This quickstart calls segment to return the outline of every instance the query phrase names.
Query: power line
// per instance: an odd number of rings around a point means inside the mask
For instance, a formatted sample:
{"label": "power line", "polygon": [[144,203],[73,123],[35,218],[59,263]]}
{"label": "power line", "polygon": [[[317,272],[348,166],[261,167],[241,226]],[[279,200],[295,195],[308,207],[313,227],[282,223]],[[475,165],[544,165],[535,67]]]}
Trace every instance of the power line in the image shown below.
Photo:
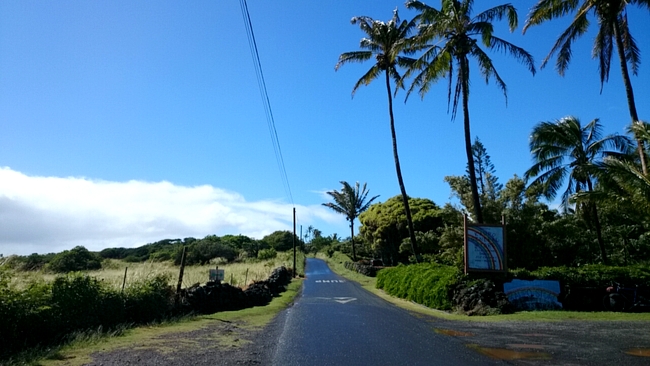
{"label": "power line", "polygon": [[292,205],[294,205],[288,178],[285,167],[272,111],[270,102],[267,91],[260,60],[255,38],[246,0],[240,0],[240,5],[246,30],[253,63],[255,67],[258,84],[265,111],[268,126],[274,150],[276,161],[279,169],[282,182],[285,190],[285,194],[290,198]]}

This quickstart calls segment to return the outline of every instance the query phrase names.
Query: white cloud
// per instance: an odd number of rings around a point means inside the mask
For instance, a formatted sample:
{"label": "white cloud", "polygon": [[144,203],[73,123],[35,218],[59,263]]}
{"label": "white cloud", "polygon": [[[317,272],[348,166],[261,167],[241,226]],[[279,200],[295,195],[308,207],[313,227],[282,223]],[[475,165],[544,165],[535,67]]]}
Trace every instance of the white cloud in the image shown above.
{"label": "white cloud", "polygon": [[[256,238],[260,238],[276,230],[292,230],[292,204],[271,200],[247,202],[241,194],[206,185],[192,187],[180,186],[167,182],[148,182],[138,181],[116,182],[70,177],[45,177],[29,176],[5,167],[0,169],[0,253],[5,255],[58,252],[81,244],[90,250],[99,250],[109,247],[134,247],[167,238],[202,237],[209,235],[241,234]],[[340,223],[341,218],[320,205],[296,206],[302,222]]]}

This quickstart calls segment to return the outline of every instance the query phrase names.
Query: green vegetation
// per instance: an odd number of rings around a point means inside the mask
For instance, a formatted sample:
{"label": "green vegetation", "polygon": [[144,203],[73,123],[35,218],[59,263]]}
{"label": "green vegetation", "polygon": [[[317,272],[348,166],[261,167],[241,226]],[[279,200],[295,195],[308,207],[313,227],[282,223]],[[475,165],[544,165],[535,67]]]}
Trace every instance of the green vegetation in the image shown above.
{"label": "green vegetation", "polygon": [[64,251],[54,256],[49,264],[49,269],[55,272],[62,273],[77,271],[92,270],[101,268],[101,259],[97,255],[90,252],[85,248],[81,246],[77,246],[71,250]]}
{"label": "green vegetation", "polygon": [[[171,347],[177,346],[176,338],[163,337],[173,333],[189,333],[217,324],[229,323],[248,330],[257,330],[269,323],[277,313],[286,308],[300,291],[302,283],[301,279],[295,279],[287,286],[287,290],[272,300],[268,306],[249,308],[243,310],[222,312],[208,315],[188,316],[172,319],[143,327],[119,327],[110,332],[87,331],[78,333],[70,337],[70,341],[58,346],[47,349],[36,349],[21,355],[7,365],[38,364],[44,366],[78,366],[92,362],[92,354],[96,352],[107,352],[119,349],[132,347],[136,343],[140,349],[154,349],[163,352]],[[220,347],[234,347],[235,343],[228,337],[228,333],[214,333],[204,340]],[[196,341],[182,343],[184,348],[200,347]],[[242,344],[247,339],[240,339],[237,344]]]}
{"label": "green vegetation", "polygon": [[359,46],[365,50],[349,52],[341,54],[335,67],[337,71],[342,65],[353,62],[363,62],[373,58],[377,61],[355,84],[352,93],[353,97],[358,88],[362,85],[368,85],[375,79],[385,76],[385,83],[387,91],[390,126],[392,141],[392,148],[398,182],[403,203],[412,251],[416,252],[416,240],[408,197],[403,180],[398,153],[393,110],[393,93],[391,89],[391,79],[395,82],[398,89],[403,86],[398,67],[405,67],[413,64],[415,60],[409,57],[405,56],[413,52],[412,46],[413,40],[410,35],[417,25],[414,21],[401,21],[397,10],[394,10],[392,19],[387,22],[378,21],[366,16],[353,17],[351,22],[358,25],[367,37],[362,39]]}
{"label": "green vegetation", "polygon": [[[481,43],[486,49],[504,52],[525,65],[534,76],[535,70],[533,57],[525,50],[494,35],[493,21],[507,18],[510,32],[514,31],[519,23],[515,7],[510,4],[499,5],[477,14],[472,14],[474,0],[443,1],[439,10],[418,1],[407,1],[406,7],[420,12],[417,17],[419,33],[415,40],[417,47],[425,49],[417,62],[411,64],[406,75],[416,74],[409,92],[417,88],[422,96],[428,92],[431,85],[443,77],[448,77],[448,104],[453,93],[452,119],[455,118],[459,101],[462,105],[465,145],[468,164],[468,172],[473,204],[473,221],[480,223],[484,223],[478,190],[471,138],[469,110],[470,68],[469,58],[475,58],[479,66],[478,70],[487,83],[492,78],[507,98],[506,85],[499,75],[491,59],[480,46]],[[452,86],[454,78],[456,86]]]}
{"label": "green vegetation", "polygon": [[520,269],[510,271],[510,276],[514,278],[529,279],[535,278],[539,279],[558,280],[563,285],[573,287],[598,287],[603,289],[614,281],[623,284],[633,284],[641,286],[650,286],[650,266],[641,264],[624,266],[608,266],[600,264],[593,264],[579,267],[542,267],[532,271]]}
{"label": "green vegetation", "polygon": [[260,250],[273,249],[277,252],[292,250],[294,243],[294,238],[297,247],[302,250],[304,242],[288,231],[276,231],[259,240],[253,239],[243,235],[226,235],[222,237],[210,235],[202,239],[188,238],[182,239],[166,239],[134,248],[107,248],[98,253],[94,253],[81,246],[60,253],[40,254],[35,253],[28,256],[10,256],[6,258],[0,257],[0,265],[6,268],[19,271],[42,271],[46,274],[51,273],[64,273],[75,271],[109,270],[115,266],[113,260],[118,260],[129,263],[133,266],[138,263],[153,262],[165,263],[171,261],[178,266],[180,263],[184,247],[186,251],[185,263],[190,266],[217,265],[245,261],[249,258],[256,259]]}
{"label": "green vegetation", "polygon": [[336,212],[346,216],[346,220],[350,222],[352,257],[355,262],[357,258],[354,241],[354,221],[359,215],[368,209],[373,201],[380,196],[375,196],[366,201],[369,191],[366,190],[366,182],[361,189],[359,182],[356,182],[354,189],[348,182],[342,181],[341,183],[343,186],[341,191],[328,191],[327,193],[335,202],[323,203],[324,206],[328,207]]}
{"label": "green vegetation", "polygon": [[[373,204],[366,212],[360,214],[359,219],[362,225],[360,232],[370,247],[371,253],[380,258],[386,263],[394,265],[407,260],[412,251],[410,244],[408,229],[405,224],[406,218],[401,196],[395,196],[382,203]],[[413,226],[416,233],[434,232],[445,225],[440,208],[432,201],[427,199],[409,198],[409,205],[411,209]],[[420,252],[428,253],[436,249],[430,247],[430,241],[419,240]]]}
{"label": "green vegetation", "polygon": [[270,248],[268,249],[263,249],[258,252],[258,254],[257,258],[261,260],[263,260],[272,259],[277,257],[277,252],[274,248]]}
{"label": "green vegetation", "polygon": [[60,342],[73,333],[101,327],[109,332],[121,324],[142,324],[166,318],[171,315],[172,307],[171,299],[172,293],[166,277],[158,276],[145,281],[133,284],[122,293],[96,278],[77,272],[57,277],[53,282],[38,281],[30,283],[23,290],[10,285],[7,271],[1,271],[0,276],[0,312],[0,332],[4,339],[0,347],[0,358],[4,358],[29,347],[46,347]]}
{"label": "green vegetation", "polygon": [[413,301],[431,308],[443,310],[448,310],[452,309],[451,298],[452,286],[458,282],[459,271],[456,268],[432,263],[422,263],[414,265],[402,266],[380,270],[377,276],[377,288],[382,289],[391,295]]}
{"label": "green vegetation", "polygon": [[[497,321],[560,321],[575,320],[598,321],[650,321],[650,313],[616,313],[599,311],[595,312],[559,311],[522,311],[511,314],[492,315],[475,317],[459,314],[448,311],[443,311],[422,305],[413,301],[400,298],[389,295],[384,291],[377,288],[378,278],[367,277],[345,268],[343,264],[351,259],[344,254],[337,252],[330,256],[321,253],[317,257],[326,261],[331,269],[338,274],[352,281],[358,282],[362,287],[387,301],[405,309],[420,314],[442,318],[447,320],[488,322]],[[514,271],[513,275],[520,278],[544,276],[544,272],[536,273],[531,273],[524,271]],[[590,268],[594,276],[598,272],[598,268]],[[556,275],[545,278],[558,278]],[[648,267],[644,270],[647,274]]]}
{"label": "green vegetation", "polygon": [[[84,272],[73,272],[63,275],[52,275],[47,272],[21,271],[0,265],[0,332],[5,340],[0,345],[0,359],[5,359],[22,350],[47,348],[65,343],[77,334],[85,334],[92,329],[109,334],[120,333],[126,324],[135,325],[163,321],[184,314],[174,304],[174,290],[179,269],[170,262],[138,264],[114,260],[105,260],[103,269]],[[276,253],[273,258],[263,261],[252,259],[238,263],[220,264],[227,274],[226,282],[246,286],[254,281],[266,279],[274,268],[282,266],[291,268],[293,252]],[[208,269],[214,269],[215,265],[187,266],[183,284],[188,287],[195,283],[208,281]],[[297,261],[297,274],[304,274],[304,255],[299,251]],[[122,290],[126,266],[131,266],[125,284]],[[65,252],[67,256],[72,252],[86,253],[85,249]]]}
{"label": "green vegetation", "polygon": [[[534,127],[530,143],[530,148],[536,163],[525,173],[526,180],[535,177],[530,186],[539,186],[541,192],[547,199],[552,200],[557,194],[567,176],[569,177],[568,186],[562,196],[562,206],[565,211],[570,207],[570,198],[578,191],[594,192],[595,186],[595,179],[594,174],[590,172],[601,157],[620,155],[630,143],[625,136],[610,135],[602,137],[602,127],[597,119],[582,127],[579,119],[572,117],[566,117],[558,121],[540,123]],[[603,263],[608,262],[596,201],[586,197],[581,203],[586,222],[594,227]]]}
{"label": "green vegetation", "polygon": [[540,0],[532,8],[523,30],[524,32],[531,26],[537,25],[547,21],[567,15],[573,12],[575,16],[568,28],[558,38],[547,57],[543,61],[541,67],[544,67],[550,58],[557,53],[556,71],[563,76],[570,62],[572,54],[571,47],[575,40],[586,33],[590,24],[588,17],[591,12],[596,18],[598,26],[598,36],[594,38],[592,57],[598,58],[601,87],[608,81],[613,48],[616,48],[625,89],[631,121],[631,129],[637,141],[637,152],[643,177],[648,175],[646,150],[647,142],[633,128],[641,123],[638,116],[628,66],[632,68],[632,73],[636,76],[640,62],[640,52],[630,31],[627,14],[632,5],[647,9],[650,5],[647,0],[639,1],[596,0],[551,2]]}
{"label": "green vegetation", "polygon": [[[413,201],[419,199],[407,196],[401,178],[394,134],[394,153],[403,208],[393,207],[393,199],[373,205],[359,217],[362,224],[359,236],[350,238],[356,245],[352,248],[345,242],[332,244],[326,254],[338,250],[366,259],[381,259],[388,265],[426,261],[455,266],[462,264],[463,214],[472,222],[493,224],[501,222],[503,216],[507,224],[508,267],[534,270],[539,267],[567,266],[572,267],[601,263],[619,266],[650,261],[649,220],[650,179],[646,165],[650,135],[650,125],[640,121],[637,115],[628,69],[635,75],[640,65],[640,51],[631,35],[627,17],[628,12],[649,7],[647,1],[629,3],[607,0],[563,2],[538,1],[530,11],[524,30],[552,19],[574,14],[573,22],[554,44],[549,55],[542,63],[542,68],[552,56],[557,55],[557,70],[562,75],[568,68],[573,42],[585,33],[590,24],[598,24],[598,35],[594,41],[593,53],[599,62],[601,84],[608,80],[612,52],[618,52],[632,124],[628,132],[637,142],[636,152],[627,137],[601,134],[597,120],[585,126],[579,125],[577,117],[566,117],[554,122],[541,122],[532,132],[531,150],[536,162],[522,177],[516,175],[501,184],[485,147],[477,137],[471,142],[468,100],[470,69],[474,69],[487,81],[492,80],[505,94],[506,86],[487,51],[500,51],[520,62],[534,75],[535,71],[532,55],[495,34],[494,23],[504,20],[512,33],[518,25],[518,14],[513,5],[503,4],[475,14],[472,0],[442,1],[437,8],[418,1],[408,1],[405,6],[418,12],[413,20],[401,20],[395,10],[392,20],[384,23],[362,15],[352,19],[367,36],[361,43],[361,51],[342,53],[335,68],[351,62],[377,61],[354,85],[353,94],[361,86],[385,75],[389,101],[391,129],[395,127],[392,112],[392,81],[396,90],[407,89],[407,97],[416,89],[422,98],[432,90],[435,83],[447,78],[447,96],[453,119],[459,109],[463,111],[468,174],[444,177],[460,205],[445,204],[441,209],[434,204],[419,211],[438,219],[435,224],[419,228]],[[569,184],[563,196],[561,212],[540,201],[541,196],[551,200],[562,188],[563,181]],[[391,214],[384,213],[390,205]]]}

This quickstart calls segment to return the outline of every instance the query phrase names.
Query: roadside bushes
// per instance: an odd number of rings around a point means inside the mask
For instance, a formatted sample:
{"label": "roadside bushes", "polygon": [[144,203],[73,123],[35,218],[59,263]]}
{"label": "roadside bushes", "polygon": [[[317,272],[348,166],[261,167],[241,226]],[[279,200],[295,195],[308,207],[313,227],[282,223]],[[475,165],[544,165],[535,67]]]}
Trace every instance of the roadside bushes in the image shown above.
{"label": "roadside bushes", "polygon": [[6,272],[1,272],[0,277],[0,359],[30,347],[46,346],[59,342],[72,333],[89,329],[101,329],[108,330],[122,323],[140,324],[162,319],[170,315],[172,310],[172,289],[167,284],[168,278],[159,276],[133,284],[126,289],[123,293],[110,287],[103,282],[81,273],[73,273],[57,277],[51,284],[42,281],[29,283],[25,289],[16,289],[11,286]]}
{"label": "roadside bushes", "polygon": [[433,263],[422,263],[408,266],[401,265],[391,268],[386,268],[380,271],[377,276],[377,288],[382,289],[391,295],[413,301],[432,308],[444,310],[450,310],[452,307],[451,299],[454,286],[458,281],[461,272],[455,267],[451,266],[446,266]]}
{"label": "roadside bushes", "polygon": [[577,267],[541,267],[533,271],[529,271],[525,269],[517,269],[509,271],[512,278],[527,279],[532,278],[550,280],[558,280],[563,285],[573,287],[605,287],[611,284],[612,280],[629,286],[637,285],[644,286],[650,286],[650,265],[645,265],[639,264],[622,267],[594,264]]}
{"label": "roadside bushes", "polygon": [[277,257],[277,251],[273,248],[270,248],[266,249],[262,249],[258,251],[257,258],[260,260],[265,260],[272,259]]}
{"label": "roadside bushes", "polygon": [[191,294],[177,305],[172,286],[168,285],[170,278],[163,274],[129,284],[123,291],[113,288],[105,282],[79,272],[58,276],[51,284],[42,280],[34,281],[19,289],[12,286],[10,272],[0,266],[0,360],[4,360],[29,348],[50,346],[63,342],[76,333],[91,330],[109,331],[121,328],[125,324],[144,324],[162,320],[170,317],[194,312],[205,313],[226,310],[235,310],[258,305],[265,305],[291,281],[291,272],[285,267],[276,268],[267,280],[257,282],[244,291],[240,288],[225,284],[212,283],[202,287],[197,286],[183,291],[186,296]]}

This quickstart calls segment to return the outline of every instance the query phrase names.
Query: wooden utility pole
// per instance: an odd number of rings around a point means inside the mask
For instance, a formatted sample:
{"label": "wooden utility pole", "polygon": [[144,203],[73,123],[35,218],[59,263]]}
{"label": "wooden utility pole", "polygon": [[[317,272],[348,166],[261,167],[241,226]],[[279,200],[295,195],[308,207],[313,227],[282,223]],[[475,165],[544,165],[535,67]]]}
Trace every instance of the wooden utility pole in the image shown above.
{"label": "wooden utility pole", "polygon": [[176,294],[179,295],[181,290],[182,283],[184,271],[186,255],[186,246],[184,246],[183,249],[180,267],[180,270],[179,277],[177,285]]}
{"label": "wooden utility pole", "polygon": [[293,276],[295,279],[296,275],[296,210],[294,206],[293,211]]}

